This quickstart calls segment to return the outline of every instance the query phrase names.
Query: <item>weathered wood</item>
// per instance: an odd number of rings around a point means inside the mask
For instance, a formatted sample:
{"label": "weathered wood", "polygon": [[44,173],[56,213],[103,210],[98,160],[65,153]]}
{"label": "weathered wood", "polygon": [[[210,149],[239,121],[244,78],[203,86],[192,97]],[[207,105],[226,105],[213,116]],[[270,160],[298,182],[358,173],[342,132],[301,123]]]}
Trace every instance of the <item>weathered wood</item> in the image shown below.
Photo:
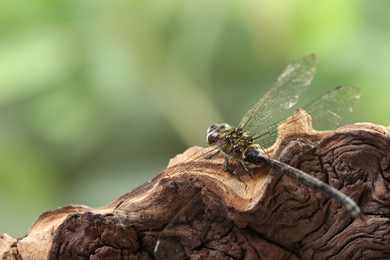
{"label": "weathered wood", "polygon": [[277,142],[267,151],[272,157],[302,170],[337,188],[359,203],[366,220],[352,218],[342,206],[322,194],[265,167],[254,168],[254,178],[242,171],[236,177],[224,172],[221,158],[211,160],[199,159],[189,167],[185,160],[201,149],[195,147],[171,160],[170,166],[150,181],[101,208],[91,208],[84,206],[70,206],[43,213],[33,225],[25,237],[15,240],[7,236],[0,237],[0,254],[6,259],[73,259],[80,258],[103,259],[152,259],[158,237],[163,231],[159,246],[161,256],[183,258],[187,257],[217,259],[321,259],[330,258],[339,259],[390,258],[390,128],[367,123],[350,125],[331,131],[316,132],[311,127],[310,120],[299,120],[296,129],[285,131],[281,130]]}

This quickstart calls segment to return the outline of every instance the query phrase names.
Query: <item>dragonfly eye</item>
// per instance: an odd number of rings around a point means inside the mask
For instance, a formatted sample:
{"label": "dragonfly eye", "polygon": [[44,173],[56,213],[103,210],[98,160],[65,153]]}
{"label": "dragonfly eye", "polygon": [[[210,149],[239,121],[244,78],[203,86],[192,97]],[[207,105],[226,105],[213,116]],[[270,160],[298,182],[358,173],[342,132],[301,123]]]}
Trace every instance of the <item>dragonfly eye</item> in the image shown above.
{"label": "dragonfly eye", "polygon": [[219,124],[214,124],[210,126],[207,131],[207,135],[206,140],[209,145],[210,145],[214,144],[217,140],[220,133],[219,126]]}
{"label": "dragonfly eye", "polygon": [[224,123],[220,123],[222,124],[219,124],[219,128],[224,131],[225,130],[232,128],[229,124]]}
{"label": "dragonfly eye", "polygon": [[217,129],[219,125],[220,124],[214,124],[210,126],[209,126],[207,130],[207,134],[208,134],[213,131]]}
{"label": "dragonfly eye", "polygon": [[214,124],[209,127],[207,131],[207,135],[206,140],[209,145],[215,144],[217,141],[221,139],[220,134],[231,128],[231,126],[225,123],[221,123],[223,124]]}

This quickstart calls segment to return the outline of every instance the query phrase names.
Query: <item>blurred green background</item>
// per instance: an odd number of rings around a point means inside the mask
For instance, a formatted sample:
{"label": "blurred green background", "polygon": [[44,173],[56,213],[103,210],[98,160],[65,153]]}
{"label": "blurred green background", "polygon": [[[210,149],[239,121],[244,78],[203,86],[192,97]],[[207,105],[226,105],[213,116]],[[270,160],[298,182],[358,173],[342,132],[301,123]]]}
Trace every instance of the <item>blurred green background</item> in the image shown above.
{"label": "blurred green background", "polygon": [[345,122],[370,122],[389,125],[390,57],[390,2],[385,0],[367,1],[360,0],[298,1],[238,1],[233,0],[199,1],[170,0],[166,1],[48,1],[0,1],[0,233],[5,232],[15,237],[23,235],[41,212],[69,204],[85,204],[92,207],[104,205],[155,175],[167,165],[169,159],[192,145],[205,145],[205,132],[210,123],[221,122],[238,123],[243,114],[266,90],[290,61],[309,52],[316,52],[319,61],[318,72],[310,90],[302,103],[340,84],[359,84],[362,88],[362,98],[355,111]]}

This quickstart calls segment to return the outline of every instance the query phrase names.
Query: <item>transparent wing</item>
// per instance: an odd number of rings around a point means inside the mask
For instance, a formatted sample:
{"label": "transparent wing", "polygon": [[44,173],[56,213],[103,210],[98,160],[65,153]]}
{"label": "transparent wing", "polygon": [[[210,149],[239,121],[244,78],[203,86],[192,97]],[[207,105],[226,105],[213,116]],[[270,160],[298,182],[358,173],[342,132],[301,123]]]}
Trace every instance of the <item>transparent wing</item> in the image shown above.
{"label": "transparent wing", "polygon": [[[360,88],[357,86],[339,86],[329,91],[304,107],[302,108],[313,118],[313,128],[319,130],[332,128],[338,125],[343,117],[350,112],[352,112],[353,107],[360,100]],[[280,123],[276,123],[255,134],[253,137],[256,141],[264,147],[267,147],[274,143],[277,136],[277,128]],[[303,118],[297,118],[289,122],[292,122],[284,127],[287,128],[296,120],[300,120]]]}
{"label": "transparent wing", "polygon": [[339,125],[340,121],[349,113],[352,112],[353,108],[358,102],[360,98],[360,87],[356,86],[339,86],[328,92],[321,97],[306,106],[305,106],[304,110],[313,116],[313,125],[314,129],[320,130],[332,128]]}
{"label": "transparent wing", "polygon": [[276,82],[266,94],[248,111],[245,114],[239,125],[239,127],[244,129],[251,134],[254,134],[261,130],[266,126],[282,119],[280,113],[285,110],[290,109],[296,104],[301,94],[306,91],[314,76],[316,69],[316,59],[315,54],[309,54],[289,64],[284,71],[279,77]]}

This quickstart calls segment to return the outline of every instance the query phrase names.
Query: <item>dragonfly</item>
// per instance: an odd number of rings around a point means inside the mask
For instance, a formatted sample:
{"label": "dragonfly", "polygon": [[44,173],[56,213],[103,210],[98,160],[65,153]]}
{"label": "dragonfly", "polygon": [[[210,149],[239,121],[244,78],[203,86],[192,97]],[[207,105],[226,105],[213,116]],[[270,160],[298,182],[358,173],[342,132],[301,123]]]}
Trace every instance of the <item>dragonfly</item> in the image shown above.
{"label": "dragonfly", "polygon": [[[272,158],[265,151],[276,139],[279,125],[286,129],[293,126],[294,120],[284,124],[283,112],[293,110],[302,94],[306,92],[314,77],[316,70],[316,54],[309,54],[290,63],[278,78],[275,84],[244,115],[237,127],[224,123],[220,124],[214,124],[208,128],[206,140],[211,149],[203,150],[191,156],[180,165],[171,166],[184,173],[191,170],[196,161],[213,158],[221,154],[224,160],[222,170],[236,177],[240,170],[253,177],[252,167],[266,167],[285,175],[335,200],[345,207],[354,219],[361,214],[361,210],[354,200],[335,188],[308,174],[303,171]],[[339,86],[321,96],[303,108],[308,113],[303,116],[313,115],[314,122],[318,122],[318,126],[326,125],[331,126],[338,125],[343,117],[350,112],[360,97],[360,89],[356,86]],[[164,242],[169,232],[168,228],[175,224],[171,222],[164,231],[162,231],[156,244],[155,253],[156,258],[166,258],[166,250]],[[126,211],[128,207],[127,201],[122,201],[113,213],[123,220],[130,216]],[[200,193],[188,204],[197,205]],[[181,214],[186,211],[182,209]]]}

